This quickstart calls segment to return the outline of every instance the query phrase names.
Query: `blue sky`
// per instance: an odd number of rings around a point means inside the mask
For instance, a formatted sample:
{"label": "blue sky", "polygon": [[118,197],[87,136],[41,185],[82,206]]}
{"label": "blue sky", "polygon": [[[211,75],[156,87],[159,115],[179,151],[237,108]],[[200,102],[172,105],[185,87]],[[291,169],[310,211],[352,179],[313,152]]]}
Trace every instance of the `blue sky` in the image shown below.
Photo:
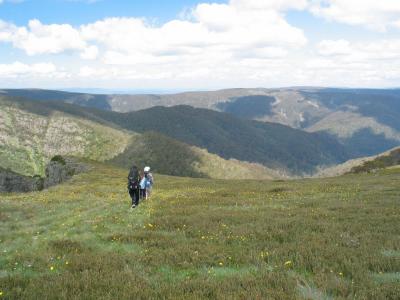
{"label": "blue sky", "polygon": [[[11,21],[19,25],[24,25],[31,19],[38,18],[44,23],[67,23],[77,25],[93,22],[100,19],[112,16],[115,17],[122,17],[137,16],[157,19],[161,22],[165,22],[171,19],[178,17],[179,13],[186,8],[192,8],[201,1],[192,0],[188,1],[178,0],[170,0],[166,1],[154,0],[148,0],[144,1],[138,0],[102,0],[96,1],[74,0],[67,1],[65,0],[27,0],[23,1],[7,1],[3,3],[0,12],[0,19]],[[222,3],[225,1],[212,1],[218,3]]]}
{"label": "blue sky", "polygon": [[361,0],[284,0],[166,1],[154,0],[142,1],[100,0],[0,0],[0,79],[3,87],[86,88],[183,90],[188,89],[212,89],[234,87],[271,87],[301,85],[328,86],[400,87],[400,7],[400,1],[394,0],[369,1]]}

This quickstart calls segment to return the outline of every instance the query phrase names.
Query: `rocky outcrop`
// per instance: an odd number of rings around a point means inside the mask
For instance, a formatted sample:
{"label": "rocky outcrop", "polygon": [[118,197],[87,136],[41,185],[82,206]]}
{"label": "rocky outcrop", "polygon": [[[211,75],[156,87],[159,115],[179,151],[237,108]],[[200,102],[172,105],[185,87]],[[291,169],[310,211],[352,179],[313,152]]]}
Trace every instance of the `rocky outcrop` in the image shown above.
{"label": "rocky outcrop", "polygon": [[33,177],[21,175],[11,171],[0,168],[0,192],[24,192],[39,191],[61,183],[69,179],[76,174],[84,172],[88,170],[88,166],[74,159],[60,156],[54,156],[47,166],[45,171],[46,177],[33,176]]}

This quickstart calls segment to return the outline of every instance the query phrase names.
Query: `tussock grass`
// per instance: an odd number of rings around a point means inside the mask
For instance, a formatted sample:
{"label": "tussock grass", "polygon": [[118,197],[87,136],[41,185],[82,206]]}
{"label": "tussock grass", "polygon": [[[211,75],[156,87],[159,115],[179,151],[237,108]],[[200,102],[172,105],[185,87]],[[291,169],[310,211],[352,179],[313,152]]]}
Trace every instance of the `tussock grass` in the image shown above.
{"label": "tussock grass", "polygon": [[156,187],[151,199],[143,202],[137,209],[130,211],[125,179],[127,171],[107,165],[94,164],[90,172],[77,175],[70,181],[42,192],[23,194],[4,194],[0,196],[0,290],[6,299],[197,299],[203,298],[220,299],[397,299],[400,292],[399,278],[400,224],[398,217],[400,213],[400,170],[393,169],[372,174],[352,175],[337,178],[290,181],[230,181],[156,176]]}

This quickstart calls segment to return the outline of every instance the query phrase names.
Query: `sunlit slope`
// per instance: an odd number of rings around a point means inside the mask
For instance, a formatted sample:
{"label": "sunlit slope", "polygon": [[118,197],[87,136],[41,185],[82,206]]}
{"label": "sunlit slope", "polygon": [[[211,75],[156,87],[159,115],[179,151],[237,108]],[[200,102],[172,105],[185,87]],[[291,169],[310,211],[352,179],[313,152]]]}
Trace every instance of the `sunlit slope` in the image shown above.
{"label": "sunlit slope", "polygon": [[233,159],[227,160],[208,152],[207,150],[185,144],[155,132],[148,132],[141,134],[135,134],[126,150],[112,159],[110,163],[123,167],[130,166],[136,164],[141,167],[150,166],[159,173],[178,176],[193,177],[215,178],[220,179],[266,179],[279,178],[288,176],[288,174],[269,169],[259,164],[245,162]]}
{"label": "sunlit slope", "polygon": [[156,107],[141,111],[123,114],[119,113],[94,110],[84,110],[79,113],[89,118],[100,118],[105,122],[113,123],[123,128],[139,132],[154,131],[187,144],[199,147],[226,159],[234,158],[238,160],[256,162],[272,169],[276,169],[297,174],[312,173],[318,166],[336,164],[345,161],[351,156],[345,148],[334,139],[324,134],[316,133],[310,133],[279,124],[267,123],[241,119],[226,113],[222,113],[204,109],[198,109],[187,106],[178,106],[174,107]]}
{"label": "sunlit slope", "polygon": [[348,173],[361,173],[375,171],[386,168],[395,167],[400,165],[400,147],[397,147],[385,152],[375,156],[366,157],[350,160],[342,164],[328,168],[322,170],[316,174],[316,177],[326,177],[339,176]]}
{"label": "sunlit slope", "polygon": [[0,289],[5,299],[186,299],[194,298],[231,299],[396,299],[400,292],[399,231],[400,170],[387,170],[370,175],[353,175],[330,179],[290,181],[229,181],[166,177],[155,174],[156,184],[152,198],[130,211],[125,179],[128,170],[114,168],[108,165],[95,165],[91,172],[78,175],[68,182],[40,193],[1,195],[0,200],[0,238],[1,242],[0,271]]}
{"label": "sunlit slope", "polygon": [[129,141],[130,135],[121,131],[90,121],[72,116],[58,111],[52,111],[47,114],[34,113],[21,109],[18,104],[0,98],[0,167],[7,168],[24,175],[43,175],[45,166],[54,155],[71,155],[101,161],[110,159],[125,149]]}

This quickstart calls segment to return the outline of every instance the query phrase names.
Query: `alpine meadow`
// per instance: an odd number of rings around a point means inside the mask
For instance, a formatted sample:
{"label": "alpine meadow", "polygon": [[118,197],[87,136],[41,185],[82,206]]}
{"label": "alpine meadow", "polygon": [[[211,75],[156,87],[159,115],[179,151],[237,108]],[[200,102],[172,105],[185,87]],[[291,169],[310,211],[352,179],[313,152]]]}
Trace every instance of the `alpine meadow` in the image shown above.
{"label": "alpine meadow", "polygon": [[0,300],[50,299],[81,300],[151,299],[400,300],[400,1],[323,0],[196,0],[146,1],[100,0],[58,1],[0,0]]}

